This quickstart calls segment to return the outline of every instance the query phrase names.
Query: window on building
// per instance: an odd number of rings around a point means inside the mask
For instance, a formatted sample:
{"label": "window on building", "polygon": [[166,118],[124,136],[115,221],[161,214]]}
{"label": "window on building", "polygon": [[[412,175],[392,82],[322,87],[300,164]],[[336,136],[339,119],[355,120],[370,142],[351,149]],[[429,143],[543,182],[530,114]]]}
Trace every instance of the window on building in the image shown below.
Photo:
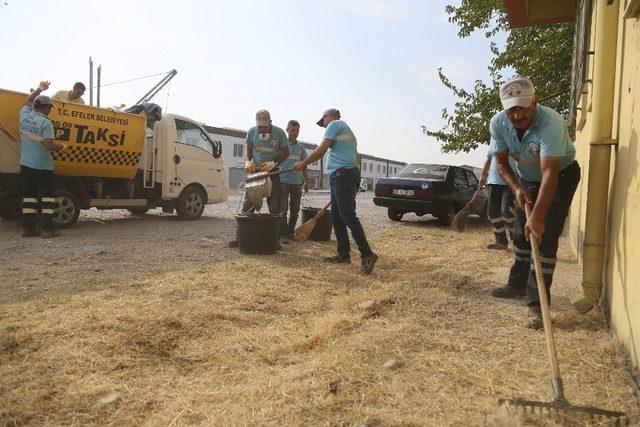
{"label": "window on building", "polygon": [[371,163],[369,163],[369,172],[372,172],[373,170],[373,164]]}
{"label": "window on building", "polygon": [[244,154],[244,145],[242,144],[234,144],[233,151],[233,156],[236,157],[240,157],[242,158]]}
{"label": "window on building", "polygon": [[362,164],[362,170],[366,171],[367,166],[366,162],[363,161]]}
{"label": "window on building", "polygon": [[386,173],[386,166],[383,166],[382,169],[383,169],[382,172],[385,173]]}
{"label": "window on building", "polygon": [[381,165],[378,164],[377,167],[377,172],[380,173],[381,171]]}

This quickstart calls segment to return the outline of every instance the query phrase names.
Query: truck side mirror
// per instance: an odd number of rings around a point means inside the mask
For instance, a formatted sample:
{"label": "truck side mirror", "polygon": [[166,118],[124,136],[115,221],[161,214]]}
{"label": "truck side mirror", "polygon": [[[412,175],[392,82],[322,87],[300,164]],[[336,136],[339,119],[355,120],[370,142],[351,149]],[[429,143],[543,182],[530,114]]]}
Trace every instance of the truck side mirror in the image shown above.
{"label": "truck side mirror", "polygon": [[221,141],[213,141],[213,157],[217,159],[221,157],[222,153],[222,146]]}

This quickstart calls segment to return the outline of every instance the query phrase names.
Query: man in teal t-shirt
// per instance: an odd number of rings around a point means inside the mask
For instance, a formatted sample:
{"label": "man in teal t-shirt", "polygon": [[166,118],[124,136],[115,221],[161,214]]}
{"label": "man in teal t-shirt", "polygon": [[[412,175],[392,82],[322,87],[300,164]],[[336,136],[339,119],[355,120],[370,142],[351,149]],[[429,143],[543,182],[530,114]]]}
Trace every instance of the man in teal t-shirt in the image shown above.
{"label": "man in teal t-shirt", "polygon": [[[524,323],[526,327],[537,329],[543,327],[537,285],[545,285],[549,297],[556,261],[558,243],[572,200],[580,179],[580,168],[575,159],[575,149],[569,138],[566,120],[556,111],[538,104],[533,83],[527,77],[515,76],[503,84],[499,91],[504,110],[492,117],[490,124],[491,145],[500,175],[512,191],[517,202],[516,216],[514,222],[514,246],[515,260],[510,272],[508,283],[491,291],[493,297],[512,298],[525,295],[529,311]],[[539,244],[544,284],[537,284],[529,239],[532,235]],[[508,156],[513,157],[517,164],[518,177],[509,165]],[[532,214],[527,218],[525,214],[525,205],[529,205]]]}
{"label": "man in teal t-shirt", "polygon": [[[502,250],[507,249],[508,245],[507,231],[513,241],[513,224],[514,216],[511,210],[514,206],[514,198],[513,194],[500,175],[497,168],[497,162],[493,161],[493,153],[490,147],[487,153],[487,158],[483,167],[480,183],[481,187],[487,184],[488,198],[488,217],[492,223],[495,242],[487,246],[487,249],[496,250]],[[513,170],[517,165],[512,157],[509,157],[509,163]]]}
{"label": "man in teal t-shirt", "polygon": [[[287,158],[289,154],[289,141],[283,129],[272,125],[270,114],[267,110],[259,110],[256,114],[256,126],[249,129],[245,141],[247,148],[247,160],[245,164],[245,171],[248,173],[253,173],[257,171],[267,172],[276,171],[279,164]],[[278,176],[271,177],[272,186],[271,195],[266,198],[270,214],[280,214],[282,211],[280,204],[280,181]],[[260,208],[253,206],[251,201],[245,200],[243,204],[243,212],[251,212]]]}
{"label": "man in teal t-shirt", "polygon": [[[281,235],[291,240],[297,240],[294,234],[294,230],[298,219],[300,208],[303,186],[306,193],[309,189],[308,172],[307,167],[300,171],[288,172],[280,175],[280,190],[282,217],[280,231]],[[295,120],[290,120],[286,130],[288,134],[289,144],[289,157],[280,164],[280,169],[287,169],[292,167],[296,162],[301,161],[307,158],[307,154],[306,149],[303,144],[297,141],[300,130],[300,124]],[[289,218],[287,221],[287,211],[289,211]]]}
{"label": "man in teal t-shirt", "polygon": [[[49,88],[49,82],[41,82],[39,86],[26,100],[19,114],[20,144],[20,158],[23,237],[32,237],[42,235],[43,238],[51,238],[59,236],[60,232],[54,229],[53,218],[56,207],[54,165],[50,152],[57,152],[65,149],[67,145],[55,143],[54,127],[48,117],[53,106],[49,97],[39,94]],[[40,216],[38,222],[38,212]]]}
{"label": "man in teal t-shirt", "polygon": [[358,164],[357,140],[347,123],[341,120],[340,112],[336,109],[327,109],[317,124],[326,128],[323,140],[319,147],[304,160],[297,162],[294,166],[295,170],[302,171],[307,165],[321,159],[328,150],[327,171],[330,175],[331,197],[331,218],[337,242],[337,256],[325,258],[324,262],[337,263],[350,263],[350,246],[347,228],[350,230],[361,254],[361,266],[360,273],[366,275],[372,272],[378,257],[371,249],[368,242],[363,228],[356,214],[356,196],[360,183],[361,178]]}
{"label": "man in teal t-shirt", "polygon": [[[272,125],[270,114],[267,110],[259,110],[256,114],[256,126],[248,130],[245,142],[247,149],[245,168],[245,172],[251,174],[258,171],[269,172],[278,170],[278,166],[289,156],[289,141],[283,129]],[[271,181],[271,192],[267,199],[268,209],[271,214],[278,215],[282,212],[280,201],[280,181],[278,175],[267,178]],[[243,214],[252,213],[261,209],[262,205],[262,199],[257,206],[254,201],[245,198],[242,208]],[[228,243],[228,247],[234,248],[239,246],[237,237]]]}

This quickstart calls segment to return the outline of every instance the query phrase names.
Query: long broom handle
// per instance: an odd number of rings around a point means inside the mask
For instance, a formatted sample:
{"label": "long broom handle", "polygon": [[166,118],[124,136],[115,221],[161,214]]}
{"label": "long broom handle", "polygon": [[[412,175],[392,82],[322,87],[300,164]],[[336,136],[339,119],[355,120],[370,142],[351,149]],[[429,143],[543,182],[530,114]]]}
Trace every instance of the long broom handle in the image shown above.
{"label": "long broom handle", "polygon": [[314,217],[314,219],[318,219],[320,217],[325,214],[326,210],[330,207],[331,203],[331,201],[329,201]]}
{"label": "long broom handle", "polygon": [[[535,236],[530,233],[530,240],[535,270],[535,273],[539,297],[546,343],[548,355],[551,367],[552,378],[552,382],[554,393],[554,399],[557,401],[565,401],[563,386],[558,363],[556,350],[550,313],[546,287],[543,274],[538,242]],[[529,204],[525,202],[525,209],[527,220],[531,214],[531,208]]]}

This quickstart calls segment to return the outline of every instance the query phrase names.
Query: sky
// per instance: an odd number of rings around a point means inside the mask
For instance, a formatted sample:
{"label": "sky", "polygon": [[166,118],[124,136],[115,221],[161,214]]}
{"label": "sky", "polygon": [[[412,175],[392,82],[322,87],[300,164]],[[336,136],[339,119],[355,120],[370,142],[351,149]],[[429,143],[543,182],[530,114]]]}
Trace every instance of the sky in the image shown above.
{"label": "sky", "polygon": [[304,0],[237,0],[183,1],[147,0],[131,1],[55,0],[1,0],[0,5],[0,38],[3,42],[3,60],[0,69],[0,88],[26,92],[41,80],[51,80],[50,95],[61,89],[70,89],[75,81],[89,82],[88,58],[92,56],[95,66],[102,64],[101,106],[131,105],[161,79],[161,75],[114,85],[107,84],[175,70],[179,73],[153,100],[167,112],[183,115],[208,125],[246,130],[255,124],[255,111],[269,109],[274,125],[284,128],[290,118],[301,122],[301,141],[321,143],[323,130],[315,124],[326,108],[336,107],[357,136],[359,152],[400,161],[483,165],[485,149],[470,153],[442,154],[439,142],[423,134],[421,125],[436,129],[442,128],[441,108],[453,106],[455,99],[439,80],[436,69],[440,67],[458,85],[470,89],[476,79],[486,79],[491,52],[482,32],[465,39],[457,38],[457,25],[448,22],[444,5],[460,3],[456,0],[327,0],[319,2]]}

